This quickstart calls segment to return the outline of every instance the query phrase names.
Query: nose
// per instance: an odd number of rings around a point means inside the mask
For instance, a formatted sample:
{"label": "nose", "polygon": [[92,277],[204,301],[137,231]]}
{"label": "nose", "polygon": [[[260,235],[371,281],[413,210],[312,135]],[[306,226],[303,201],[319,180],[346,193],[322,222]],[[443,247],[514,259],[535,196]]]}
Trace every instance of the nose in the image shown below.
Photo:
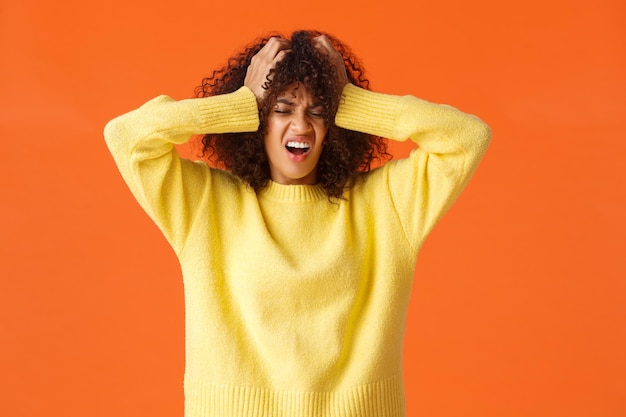
{"label": "nose", "polygon": [[312,129],[312,125],[310,120],[307,114],[303,112],[295,112],[292,117],[291,122],[291,130],[295,133],[301,134],[308,133]]}

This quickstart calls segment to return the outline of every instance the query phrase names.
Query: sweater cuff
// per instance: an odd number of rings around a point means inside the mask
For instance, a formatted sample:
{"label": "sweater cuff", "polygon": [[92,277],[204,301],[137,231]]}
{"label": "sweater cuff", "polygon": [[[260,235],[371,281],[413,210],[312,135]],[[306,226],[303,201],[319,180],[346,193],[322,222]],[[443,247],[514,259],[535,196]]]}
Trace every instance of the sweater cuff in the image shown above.
{"label": "sweater cuff", "polygon": [[378,93],[363,89],[352,84],[347,84],[343,90],[341,100],[337,112],[335,120],[336,125],[343,128],[357,131],[391,139],[395,139],[394,133],[397,111],[401,97],[393,95]]}
{"label": "sweater cuff", "polygon": [[259,126],[259,118],[256,98],[253,92],[248,88],[244,86],[234,92],[195,100],[198,107],[197,112],[200,118],[201,129],[203,132],[218,133],[255,132]]}

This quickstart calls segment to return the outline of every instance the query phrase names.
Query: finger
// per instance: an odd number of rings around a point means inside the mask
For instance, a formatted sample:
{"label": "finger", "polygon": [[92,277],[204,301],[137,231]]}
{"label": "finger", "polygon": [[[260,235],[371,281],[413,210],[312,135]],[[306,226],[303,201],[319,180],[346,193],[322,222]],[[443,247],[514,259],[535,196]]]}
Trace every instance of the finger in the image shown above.
{"label": "finger", "polygon": [[273,73],[270,71],[274,70],[278,62],[282,61],[288,52],[292,51],[290,50],[280,50],[276,55],[273,60],[267,67],[267,71],[266,78],[264,81],[273,79]]}
{"label": "finger", "polygon": [[326,53],[331,54],[336,51],[332,43],[329,39],[329,38],[324,35],[321,35],[313,39],[313,42],[316,47],[325,51]]}
{"label": "finger", "polygon": [[275,37],[271,37],[268,41],[266,45],[259,51],[258,55],[262,55],[270,61],[274,60],[278,53],[290,47],[290,43],[286,40],[281,38]]}
{"label": "finger", "polygon": [[249,69],[248,70],[247,78],[251,81],[260,78],[265,79],[270,69],[274,67],[275,63],[285,55],[280,53],[290,46],[288,41],[274,37],[269,39],[267,43],[252,57]]}
{"label": "finger", "polygon": [[340,84],[344,85],[349,82],[342,54],[337,51],[334,46],[332,42],[326,35],[321,35],[313,40],[315,47],[327,56],[332,65],[336,68],[337,72],[337,79]]}
{"label": "finger", "polygon": [[274,68],[277,63],[283,60],[286,55],[291,52],[291,49],[284,49],[282,50],[281,50],[277,53],[272,62],[272,68]]}
{"label": "finger", "polygon": [[267,82],[272,78],[272,71],[280,60],[281,61],[290,50],[290,43],[284,39],[276,38],[271,38],[267,42],[256,55],[252,57],[249,67],[248,67],[244,81],[244,85],[250,88],[254,93],[258,101],[262,100],[265,95]]}
{"label": "finger", "polygon": [[263,62],[268,63],[272,62],[276,55],[281,49],[283,42],[278,38],[273,37],[269,39],[267,43],[252,57],[252,60],[259,63]]}

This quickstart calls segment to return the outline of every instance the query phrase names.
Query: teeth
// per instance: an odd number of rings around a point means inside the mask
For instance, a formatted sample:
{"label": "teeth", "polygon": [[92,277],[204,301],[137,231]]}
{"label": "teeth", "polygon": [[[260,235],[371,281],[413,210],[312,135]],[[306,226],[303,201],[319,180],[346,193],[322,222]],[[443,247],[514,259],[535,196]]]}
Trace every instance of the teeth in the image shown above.
{"label": "teeth", "polygon": [[293,141],[289,141],[287,144],[287,147],[295,148],[306,149],[310,148],[310,146],[308,143],[302,142]]}

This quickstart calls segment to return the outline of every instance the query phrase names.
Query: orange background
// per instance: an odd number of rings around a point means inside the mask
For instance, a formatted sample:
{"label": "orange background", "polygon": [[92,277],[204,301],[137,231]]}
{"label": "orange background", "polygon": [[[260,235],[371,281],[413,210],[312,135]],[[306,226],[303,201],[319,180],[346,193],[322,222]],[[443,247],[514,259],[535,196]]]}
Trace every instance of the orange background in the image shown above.
{"label": "orange background", "polygon": [[[0,93],[2,98],[0,172],[0,416],[182,416],[184,315],[182,284],[177,260],[167,243],[130,195],[106,149],[101,132],[106,121],[163,92],[179,99],[191,96],[196,85],[239,47],[267,31],[317,27],[341,37],[363,59],[375,91],[416,95],[432,101],[452,104],[485,120],[494,130],[492,146],[468,189],[426,242],[418,263],[405,344],[405,377],[409,416],[626,416],[626,250],[626,191],[623,159],[626,153],[626,4],[623,0],[506,2],[501,0],[450,1],[388,0],[375,3],[330,0],[276,3],[249,0],[217,3],[205,0],[76,2],[4,1],[0,7]],[[398,156],[408,153],[404,144],[393,147]]]}

